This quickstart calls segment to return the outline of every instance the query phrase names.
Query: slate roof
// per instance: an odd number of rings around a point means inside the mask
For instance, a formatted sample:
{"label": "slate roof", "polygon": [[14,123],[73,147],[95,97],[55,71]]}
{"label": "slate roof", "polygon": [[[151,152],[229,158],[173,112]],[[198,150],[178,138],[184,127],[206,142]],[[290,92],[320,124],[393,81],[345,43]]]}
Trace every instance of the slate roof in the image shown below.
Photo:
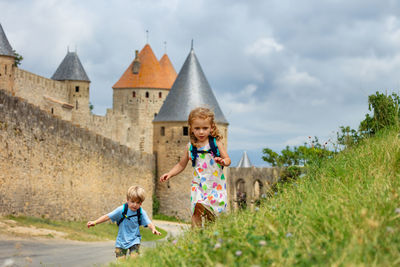
{"label": "slate roof", "polygon": [[6,56],[10,56],[15,57],[13,50],[5,34],[1,25],[0,23],[0,55]]}
{"label": "slate roof", "polygon": [[187,121],[189,113],[193,108],[201,106],[210,108],[214,111],[216,122],[229,124],[221,110],[210,86],[206,78],[198,60],[192,48],[181,69],[168,95],[154,121],[156,122],[171,121]]}
{"label": "slate roof", "polygon": [[[134,74],[132,70],[134,62],[133,60],[132,62],[117,82],[116,82],[112,88],[157,88],[170,89],[172,85],[171,79],[175,80],[176,76],[176,73],[172,66],[173,65],[169,62],[171,66],[167,68],[171,68],[172,68],[175,73],[175,77],[167,77],[166,70],[162,68],[153,51],[149,44],[146,44],[143,48],[138,55],[138,59],[140,63],[140,67],[138,73]],[[173,76],[170,69],[169,69],[167,74]]]}
{"label": "slate roof", "polygon": [[248,168],[254,166],[251,163],[246,151],[244,151],[242,157],[239,162],[237,166],[235,167],[240,168]]}
{"label": "slate roof", "polygon": [[66,80],[83,81],[91,82],[90,81],[82,65],[76,52],[69,52],[68,50],[67,54],[51,78],[51,79],[56,80],[62,81]]}

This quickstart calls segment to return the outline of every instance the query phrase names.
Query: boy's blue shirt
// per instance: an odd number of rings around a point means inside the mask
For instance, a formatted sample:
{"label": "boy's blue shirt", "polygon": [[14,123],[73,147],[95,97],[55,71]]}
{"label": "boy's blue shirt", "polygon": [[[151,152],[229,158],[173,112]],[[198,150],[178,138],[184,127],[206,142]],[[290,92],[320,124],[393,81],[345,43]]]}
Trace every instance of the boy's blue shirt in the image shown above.
{"label": "boy's blue shirt", "polygon": [[[115,246],[120,248],[127,249],[131,247],[136,244],[140,244],[141,240],[141,236],[139,230],[138,218],[139,217],[135,216],[128,219],[126,217],[120,224]],[[108,217],[114,222],[118,222],[122,217],[123,208],[124,204],[108,214]],[[140,225],[146,226],[151,222],[143,208],[141,208]],[[127,214],[128,218],[129,216],[137,214],[137,211],[133,211],[128,208]]]}

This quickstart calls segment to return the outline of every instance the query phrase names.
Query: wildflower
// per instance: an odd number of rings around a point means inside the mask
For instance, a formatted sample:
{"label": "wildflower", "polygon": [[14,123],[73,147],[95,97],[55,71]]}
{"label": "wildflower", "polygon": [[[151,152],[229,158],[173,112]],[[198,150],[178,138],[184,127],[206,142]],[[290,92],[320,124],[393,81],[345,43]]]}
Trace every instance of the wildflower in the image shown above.
{"label": "wildflower", "polygon": [[277,192],[273,193],[276,195],[279,193]]}
{"label": "wildflower", "polygon": [[360,213],[362,217],[365,217],[367,214],[367,209],[366,208],[362,208]]}
{"label": "wildflower", "polygon": [[261,240],[260,242],[259,240],[259,245],[261,246],[265,246],[266,245],[266,241],[265,240]]}
{"label": "wildflower", "polygon": [[300,198],[299,203],[302,203],[302,200]]}
{"label": "wildflower", "polygon": [[255,211],[259,211],[259,207],[255,207]]}
{"label": "wildflower", "polygon": [[217,249],[221,247],[221,244],[217,242],[214,247],[214,249]]}
{"label": "wildflower", "polygon": [[395,213],[400,213],[400,208],[396,208],[395,211]]}
{"label": "wildflower", "polygon": [[177,241],[176,239],[171,242],[173,243],[171,244],[176,245]]}
{"label": "wildflower", "polygon": [[242,251],[241,250],[237,250],[235,253],[236,256],[241,256],[242,255]]}
{"label": "wildflower", "polygon": [[219,234],[218,230],[217,232],[216,230],[213,234],[214,236],[218,236]]}
{"label": "wildflower", "polygon": [[388,226],[387,228],[386,226],[386,231],[390,233],[393,233],[394,231],[394,229],[392,227]]}
{"label": "wildflower", "polygon": [[292,233],[288,232],[286,235],[287,238],[289,238],[293,236]]}

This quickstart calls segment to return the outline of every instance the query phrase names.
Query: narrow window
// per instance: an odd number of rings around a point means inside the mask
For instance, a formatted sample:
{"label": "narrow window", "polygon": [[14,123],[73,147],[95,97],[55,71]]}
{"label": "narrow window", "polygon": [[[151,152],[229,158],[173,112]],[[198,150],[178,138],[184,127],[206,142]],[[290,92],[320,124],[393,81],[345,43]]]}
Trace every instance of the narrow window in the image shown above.
{"label": "narrow window", "polygon": [[159,98],[162,98],[162,92],[159,92]]}
{"label": "narrow window", "polygon": [[147,97],[145,98],[149,98],[149,92],[146,92],[145,96]]}
{"label": "narrow window", "polygon": [[76,99],[76,111],[78,108],[78,101]]}
{"label": "narrow window", "polygon": [[75,92],[79,92],[79,86],[76,86],[75,88]]}
{"label": "narrow window", "polygon": [[161,127],[160,131],[160,135],[163,136],[165,136],[165,127]]}
{"label": "narrow window", "polygon": [[51,113],[54,114],[54,110],[55,109],[51,108]]}
{"label": "narrow window", "polygon": [[184,126],[183,129],[183,136],[188,136],[188,127]]}
{"label": "narrow window", "polygon": [[136,92],[134,90],[132,93],[132,97],[135,98],[136,96]]}
{"label": "narrow window", "polygon": [[7,73],[7,65],[5,65],[5,76]]}

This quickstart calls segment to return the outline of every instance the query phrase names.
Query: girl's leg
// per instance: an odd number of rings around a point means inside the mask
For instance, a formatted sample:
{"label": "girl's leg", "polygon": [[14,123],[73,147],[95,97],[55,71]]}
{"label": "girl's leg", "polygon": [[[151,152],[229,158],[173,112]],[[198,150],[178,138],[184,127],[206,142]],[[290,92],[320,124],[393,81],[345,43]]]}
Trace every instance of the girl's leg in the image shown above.
{"label": "girl's leg", "polygon": [[211,210],[205,208],[205,212],[204,210],[206,220],[208,221],[206,222],[214,222],[216,218],[214,213],[210,211]]}
{"label": "girl's leg", "polygon": [[196,203],[194,210],[194,212],[192,216],[192,228],[199,227],[203,226],[202,225],[202,216],[204,212],[204,208],[202,204],[198,203]]}

